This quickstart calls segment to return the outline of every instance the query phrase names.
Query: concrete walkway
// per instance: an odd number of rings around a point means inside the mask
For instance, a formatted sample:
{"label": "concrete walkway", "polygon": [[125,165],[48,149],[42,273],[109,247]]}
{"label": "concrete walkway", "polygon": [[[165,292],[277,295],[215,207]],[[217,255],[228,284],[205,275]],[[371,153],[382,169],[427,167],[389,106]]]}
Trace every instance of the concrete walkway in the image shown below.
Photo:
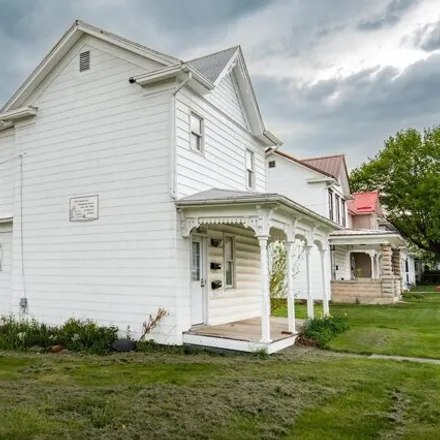
{"label": "concrete walkway", "polygon": [[372,359],[394,360],[397,361],[406,361],[411,362],[426,363],[440,365],[440,360],[436,359],[420,358],[408,357],[398,356],[382,355],[374,354],[370,356],[367,358]]}

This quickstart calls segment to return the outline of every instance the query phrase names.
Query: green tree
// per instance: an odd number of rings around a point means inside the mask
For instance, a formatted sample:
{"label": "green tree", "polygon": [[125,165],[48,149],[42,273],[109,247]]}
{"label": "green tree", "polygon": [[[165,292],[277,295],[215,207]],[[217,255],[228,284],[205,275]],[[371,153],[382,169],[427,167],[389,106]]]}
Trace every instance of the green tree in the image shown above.
{"label": "green tree", "polygon": [[387,219],[399,230],[402,235],[415,245],[440,259],[440,125],[420,132],[414,129],[398,132],[384,142],[384,148],[368,161],[352,171],[350,178],[353,191],[379,190],[381,203],[385,209]]}
{"label": "green tree", "polygon": [[[287,251],[282,242],[276,241],[269,245],[268,251],[269,263],[270,292],[271,304],[271,312],[284,305],[287,297],[287,279],[286,275],[287,271]],[[303,257],[303,245],[298,239],[293,247],[292,258],[292,262],[293,272],[292,276],[294,279],[298,275]]]}

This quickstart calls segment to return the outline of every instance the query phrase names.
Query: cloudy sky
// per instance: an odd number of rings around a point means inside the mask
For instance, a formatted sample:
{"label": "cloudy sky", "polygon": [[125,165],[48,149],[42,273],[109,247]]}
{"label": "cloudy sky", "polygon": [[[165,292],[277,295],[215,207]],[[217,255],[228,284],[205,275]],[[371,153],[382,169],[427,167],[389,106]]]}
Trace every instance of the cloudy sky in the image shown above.
{"label": "cloudy sky", "polygon": [[420,128],[440,124],[440,0],[123,0],[0,0],[0,54],[3,61],[0,65],[0,104],[6,101],[71,23],[79,18],[180,58],[187,59],[238,44],[242,46],[267,126],[284,140],[284,149],[299,157],[346,153],[350,166],[355,166],[378,151],[387,137],[400,129],[411,127]]}

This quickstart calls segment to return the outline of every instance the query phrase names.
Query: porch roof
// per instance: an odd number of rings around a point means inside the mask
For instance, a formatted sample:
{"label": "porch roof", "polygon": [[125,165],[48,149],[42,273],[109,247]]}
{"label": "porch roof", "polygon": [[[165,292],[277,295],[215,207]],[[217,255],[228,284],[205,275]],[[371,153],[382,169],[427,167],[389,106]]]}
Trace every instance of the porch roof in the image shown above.
{"label": "porch roof", "polygon": [[214,206],[249,205],[249,204],[256,205],[266,203],[274,203],[282,205],[298,214],[302,217],[312,219],[322,226],[325,226],[331,230],[343,229],[341,226],[326,218],[280,194],[276,193],[260,193],[256,192],[228,190],[216,188],[211,189],[186,197],[176,201],[176,206],[180,208],[189,207]]}
{"label": "porch roof", "polygon": [[396,246],[406,246],[406,242],[402,236],[396,232],[392,231],[374,230],[364,229],[366,230],[345,229],[332,232],[329,237],[330,244],[351,245],[371,245],[390,244]]}

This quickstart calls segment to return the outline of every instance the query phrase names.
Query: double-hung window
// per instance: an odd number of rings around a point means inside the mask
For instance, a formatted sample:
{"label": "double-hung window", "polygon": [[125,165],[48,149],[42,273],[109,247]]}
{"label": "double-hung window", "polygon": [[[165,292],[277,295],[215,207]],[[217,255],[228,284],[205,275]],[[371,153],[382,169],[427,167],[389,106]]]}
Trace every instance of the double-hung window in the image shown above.
{"label": "double-hung window", "polygon": [[204,140],[204,125],[203,118],[196,114],[191,111],[190,117],[191,139],[191,148],[196,151],[203,152],[204,144],[203,146]]}
{"label": "double-hung window", "polygon": [[225,235],[224,238],[224,248],[225,270],[225,284],[226,288],[234,288],[235,284],[235,241],[233,236]]}
{"label": "double-hung window", "polygon": [[336,223],[340,224],[341,223],[340,208],[340,196],[336,194],[335,195],[335,201],[336,219]]}
{"label": "double-hung window", "polygon": [[250,189],[254,189],[255,187],[255,163],[254,152],[250,150],[246,149],[246,183],[248,188]]}
{"label": "double-hung window", "polygon": [[341,204],[342,220],[342,224],[344,227],[348,226],[346,224],[346,203],[344,199],[341,199]]}
{"label": "double-hung window", "polygon": [[330,188],[328,191],[328,199],[329,215],[329,219],[333,221],[334,219],[334,213],[333,196],[333,192]]}

